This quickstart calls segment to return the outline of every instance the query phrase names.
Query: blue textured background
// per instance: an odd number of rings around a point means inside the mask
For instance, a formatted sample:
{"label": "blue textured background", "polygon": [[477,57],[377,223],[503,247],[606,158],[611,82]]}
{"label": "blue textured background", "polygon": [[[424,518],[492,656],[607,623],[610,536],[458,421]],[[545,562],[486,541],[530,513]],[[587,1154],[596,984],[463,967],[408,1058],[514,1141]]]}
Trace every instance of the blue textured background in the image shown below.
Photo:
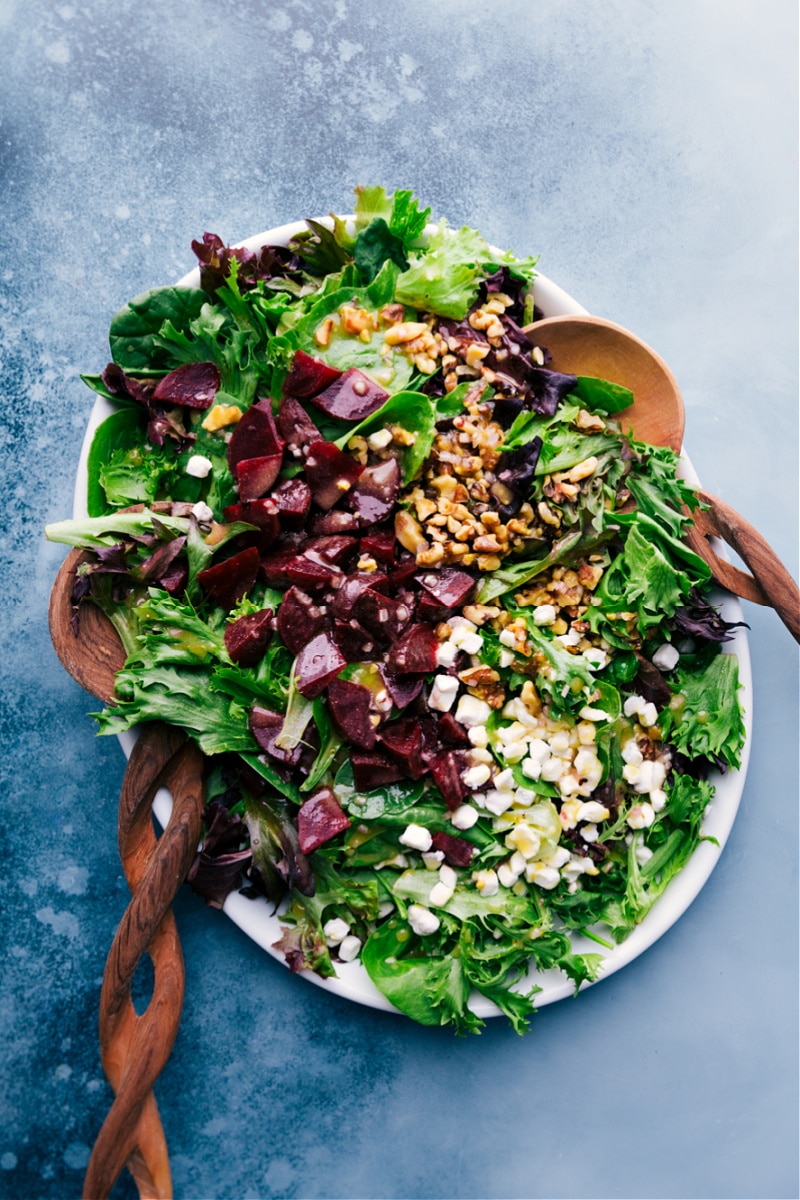
{"label": "blue textured background", "polygon": [[[165,0],[0,0],[1,342],[3,492],[2,751],[2,980],[0,1000],[0,1194],[17,1199],[78,1196],[89,1150],[111,1098],[99,1062],[95,1021],[104,957],[127,898],[115,847],[115,809],[124,760],[115,740],[95,740],[90,700],[61,670],[49,646],[45,601],[64,550],[43,543],[42,525],[71,514],[72,480],[91,398],[77,376],[105,365],[109,316],[134,293],[179,276],[192,265],[190,238],[212,229],[230,241],[298,217],[349,208],[355,182],[410,186],[450,222],[475,224],[494,243],[541,256],[541,268],[591,310],[633,328],[665,356],[681,383],[688,411],[686,443],[703,482],[760,527],[797,576],[796,7],[792,0],[495,0],[400,0],[392,4],[344,0]],[[157,1086],[178,1197],[797,1197],[797,653],[774,614],[747,606],[755,673],[755,732],[750,772],[739,817],[719,866],[690,912],[639,961],[578,999],[543,1010],[523,1041],[497,1021],[470,1041],[348,1004],[297,980],[185,889],[175,905],[187,962],[186,1006],[177,1045]],[[127,1177],[114,1196],[136,1194]]]}

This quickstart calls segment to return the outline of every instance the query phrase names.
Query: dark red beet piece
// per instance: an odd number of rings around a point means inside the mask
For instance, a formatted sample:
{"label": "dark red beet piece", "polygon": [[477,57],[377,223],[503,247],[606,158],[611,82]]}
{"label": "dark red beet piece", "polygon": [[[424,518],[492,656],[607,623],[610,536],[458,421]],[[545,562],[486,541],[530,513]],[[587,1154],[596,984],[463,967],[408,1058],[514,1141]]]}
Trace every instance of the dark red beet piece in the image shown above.
{"label": "dark red beet piece", "polygon": [[232,472],[238,463],[249,459],[282,456],[284,443],[277,431],[269,399],[265,399],[257,402],[251,406],[236,425],[227,449],[227,455],[229,466]]}
{"label": "dark red beet piece", "polygon": [[261,575],[270,586],[285,586],[289,584],[288,565],[297,558],[297,548],[280,548],[263,557],[261,561]]}
{"label": "dark red beet piece", "polygon": [[346,665],[346,661],[336,645],[328,633],[323,632],[311,640],[298,654],[295,666],[295,680],[299,691],[307,698],[312,699],[319,695]]}
{"label": "dark red beet piece", "polygon": [[309,397],[311,403],[331,416],[350,421],[360,421],[378,410],[389,398],[389,394],[365,374],[356,368],[350,368],[329,386],[319,393]]}
{"label": "dark red beet piece", "polygon": [[424,747],[423,732],[418,720],[408,717],[391,721],[382,728],[380,735],[381,741],[386,750],[402,769],[405,775],[415,780],[420,778],[428,769],[428,764],[423,754]]}
{"label": "dark red beet piece", "polygon": [[274,626],[272,609],[266,608],[259,612],[245,615],[227,625],[224,634],[224,643],[231,660],[238,665],[246,667],[255,666],[263,658],[270,641]]}
{"label": "dark red beet piece", "polygon": [[305,854],[310,853],[350,826],[351,822],[340,806],[332,789],[325,787],[313,794],[300,808],[297,815],[298,840],[301,851]]}
{"label": "dark red beet piece", "polygon": [[462,838],[442,832],[435,832],[432,836],[432,842],[433,848],[444,853],[446,862],[450,865],[456,867],[464,867],[468,866],[475,852],[475,848],[472,843]]}
{"label": "dark red beet piece", "polygon": [[376,729],[371,720],[371,710],[372,694],[369,688],[350,681],[335,678],[328,686],[327,696],[330,713],[337,727],[350,744],[364,750],[371,750],[376,742]]}
{"label": "dark red beet piece", "polygon": [[291,587],[285,594],[276,619],[278,633],[284,643],[293,655],[297,656],[305,645],[325,629],[325,617],[316,603],[308,594],[297,587]]}
{"label": "dark red beet piece", "polygon": [[311,489],[313,500],[321,508],[326,511],[343,499],[364,469],[354,458],[340,450],[332,442],[318,441],[309,445],[305,465],[306,479]]}
{"label": "dark red beet piece", "polygon": [[374,524],[384,520],[391,514],[399,491],[401,479],[399,467],[396,458],[391,458],[375,466],[364,469],[348,496],[348,503],[357,513],[361,523],[365,525]]}
{"label": "dark red beet piece", "polygon": [[311,492],[309,486],[301,478],[285,479],[274,488],[271,497],[277,507],[281,528],[296,530],[304,528],[306,519],[311,503]]}
{"label": "dark red beet piece", "polygon": [[157,382],[153,394],[153,399],[157,402],[202,410],[210,407],[220,386],[220,372],[213,362],[194,362],[181,365]]}
{"label": "dark red beet piece", "polygon": [[280,472],[282,464],[282,453],[261,457],[245,459],[238,462],[235,468],[240,497],[242,501],[251,501],[262,497],[272,487]]}
{"label": "dark red beet piece", "polygon": [[388,651],[386,662],[389,670],[396,674],[426,674],[435,670],[437,665],[437,653],[439,642],[433,627],[427,624],[413,624]]}
{"label": "dark red beet piece", "polygon": [[309,355],[301,350],[297,350],[294,356],[291,367],[284,381],[282,389],[284,396],[307,399],[324,390],[341,377],[342,372],[324,362]]}
{"label": "dark red beet piece", "polygon": [[309,534],[313,536],[339,534],[357,530],[359,525],[356,514],[345,510],[335,510],[312,513],[307,526]]}
{"label": "dark red beet piece", "polygon": [[284,715],[260,706],[254,705],[250,712],[249,722],[251,731],[260,748],[268,755],[276,761],[287,766],[297,766],[302,756],[304,748],[302,741],[291,750],[280,748],[275,745],[275,741],[283,727],[284,721]]}
{"label": "dark red beet piece", "polygon": [[397,639],[412,617],[412,610],[401,598],[396,599],[368,587],[358,597],[353,608],[353,614],[359,622],[378,637],[390,641]]}
{"label": "dark red beet piece", "polygon": [[349,621],[335,620],[332,636],[334,640],[347,662],[361,662],[373,660],[378,648],[374,636],[363,628],[356,620],[351,618]]}
{"label": "dark red beet piece", "polygon": [[453,811],[459,807],[468,794],[468,790],[462,779],[462,773],[466,768],[467,764],[464,752],[456,750],[445,750],[430,761],[430,769],[436,784],[439,789],[448,808]]}
{"label": "dark red beet piece", "polygon": [[404,776],[396,764],[385,755],[377,751],[367,752],[356,751],[352,754],[350,759],[353,771],[355,785],[358,791],[363,792],[395,782],[400,781]]}
{"label": "dark red beet piece", "polygon": [[275,542],[280,532],[280,525],[276,505],[270,497],[234,504],[225,508],[224,513],[226,521],[231,522],[242,521],[258,527],[259,535],[256,543],[260,553],[264,552]]}
{"label": "dark red beet piece", "polygon": [[303,545],[303,554],[312,551],[326,560],[340,566],[348,556],[355,551],[358,542],[354,536],[343,534],[312,537]]}
{"label": "dark red beet piece", "polygon": [[305,588],[316,589],[336,586],[336,582],[342,578],[342,573],[341,569],[312,550],[306,553],[305,549],[287,564],[286,572],[290,582]]}
{"label": "dark red beet piece", "polygon": [[417,577],[417,581],[426,594],[443,609],[454,609],[462,606],[468,602],[476,584],[475,578],[469,572],[453,567],[446,567],[440,570],[422,572]]}
{"label": "dark red beet piece", "polygon": [[442,743],[447,746],[466,747],[470,745],[467,730],[455,720],[454,714],[447,712],[440,717],[438,723],[438,734]]}
{"label": "dark red beet piece", "polygon": [[252,590],[258,575],[260,560],[258,549],[251,547],[222,562],[211,566],[200,572],[197,578],[201,585],[223,609],[229,610],[235,606],[242,597]]}
{"label": "dark red beet piece", "polygon": [[392,564],[394,560],[396,541],[394,531],[376,531],[362,536],[359,543],[359,550],[361,555],[373,558],[377,562],[385,564]]}
{"label": "dark red beet piece", "polygon": [[410,556],[400,561],[389,573],[389,580],[390,586],[393,590],[406,585],[416,576],[418,570],[414,556]]}
{"label": "dark red beet piece", "polygon": [[320,439],[319,429],[297,399],[287,395],[281,402],[276,419],[277,428],[288,449],[295,457],[299,457],[311,443]]}
{"label": "dark red beet piece", "polygon": [[385,590],[387,586],[387,580],[384,574],[377,571],[369,573],[352,573],[347,576],[338,589],[332,603],[332,612],[335,617],[344,620],[352,616],[357,601],[364,592],[370,589],[377,592]]}
{"label": "dark red beet piece", "polygon": [[422,690],[423,680],[418,676],[409,676],[395,675],[382,664],[379,668],[379,672],[394,705],[400,710],[404,709],[414,701]]}

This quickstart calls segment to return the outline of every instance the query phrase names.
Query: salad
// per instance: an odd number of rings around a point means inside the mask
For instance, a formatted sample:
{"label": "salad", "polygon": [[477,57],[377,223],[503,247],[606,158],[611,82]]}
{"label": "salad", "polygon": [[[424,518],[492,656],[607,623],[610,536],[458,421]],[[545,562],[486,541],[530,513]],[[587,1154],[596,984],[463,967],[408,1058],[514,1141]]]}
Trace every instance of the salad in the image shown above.
{"label": "salad", "polygon": [[[111,363],[85,383],[115,405],[89,449],[88,518],[48,526],[47,537],[87,551],[72,592],[73,621],[88,600],[109,616],[127,652],[112,704],[95,716],[104,735],[159,719],[185,729],[207,756],[205,826],[188,882],[214,906],[236,890],[280,905],[280,949],[291,969],[328,977],[356,958],[389,1002],[417,1021],[476,1033],[482,1023],[468,1003],[475,991],[490,999],[522,1033],[535,1007],[537,972],[557,968],[578,987],[599,977],[604,955],[638,925],[697,848],[713,789],[708,773],[738,767],[744,739],[736,655],[721,651],[733,628],[709,602],[710,572],[682,540],[697,502],[671,449],[638,443],[624,421],[633,394],[608,381],[556,372],[536,334],[536,262],[492,249],[475,230],[435,224],[411,192],[357,187],[354,217],[312,221],[284,247],[232,248],[208,232],[192,246],[200,264],[200,287],[161,287],[132,299],[111,321]],[[577,933],[598,946],[591,954],[574,948]]]}

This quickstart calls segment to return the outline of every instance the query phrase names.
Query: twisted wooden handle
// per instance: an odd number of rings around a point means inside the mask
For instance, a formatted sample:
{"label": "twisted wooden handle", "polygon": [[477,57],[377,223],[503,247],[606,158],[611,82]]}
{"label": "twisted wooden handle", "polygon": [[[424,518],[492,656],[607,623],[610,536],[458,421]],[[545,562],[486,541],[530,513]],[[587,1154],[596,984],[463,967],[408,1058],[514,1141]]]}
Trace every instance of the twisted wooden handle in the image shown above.
{"label": "twisted wooden handle", "polygon": [[[709,506],[706,510],[696,509],[693,515],[695,525],[687,534],[687,542],[711,567],[714,578],[732,593],[757,604],[773,607],[796,640],[800,643],[800,592],[794,580],[765,539],[739,514],[723,501],[709,493],[699,491],[700,500]],[[750,569],[751,575],[719,557],[706,540],[711,537],[719,537],[736,552]]]}
{"label": "twisted wooden handle", "polygon": [[[188,872],[200,837],[204,794],[202,754],[182,733],[163,724],[146,725],[131,755],[122,786],[119,811],[119,846],[126,877],[133,895],[117,931],[107,961],[100,1002],[100,1038],[103,1067],[116,1096],[95,1143],[84,1182],[84,1200],[101,1200],[106,1197],[127,1162],[142,1197],[162,1200],[172,1195],[168,1153],[152,1086],[168,1058],[178,1030],[184,990],[183,958],[170,903]],[[138,1017],[131,999],[131,980],[145,951],[152,957],[155,979],[152,997],[144,1013]],[[163,836],[157,840],[152,826],[151,807],[156,792],[161,785],[169,787],[173,798],[173,812]]]}

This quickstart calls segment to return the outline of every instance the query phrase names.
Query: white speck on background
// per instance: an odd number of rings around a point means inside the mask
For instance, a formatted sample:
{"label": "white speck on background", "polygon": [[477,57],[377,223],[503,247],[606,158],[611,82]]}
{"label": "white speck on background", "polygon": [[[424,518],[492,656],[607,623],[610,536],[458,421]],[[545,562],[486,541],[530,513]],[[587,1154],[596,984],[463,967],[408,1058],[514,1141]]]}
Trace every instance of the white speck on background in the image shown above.
{"label": "white speck on background", "polygon": [[399,61],[400,69],[402,74],[407,77],[411,75],[416,68],[416,63],[408,54],[401,54]]}
{"label": "white speck on background", "polygon": [[72,940],[78,938],[80,930],[79,923],[74,914],[68,911],[56,912],[49,906],[36,911],[35,916],[42,924],[49,925],[55,934],[66,937]]}
{"label": "white speck on background", "polygon": [[60,64],[65,64],[69,62],[71,58],[71,54],[68,45],[63,41],[57,41],[45,47],[45,57],[52,62]]}
{"label": "white speck on background", "polygon": [[130,208],[126,204],[117,205],[114,211],[117,218],[121,220],[127,220],[131,214]]}
{"label": "white speck on background", "polygon": [[70,20],[74,18],[76,14],[74,7],[71,5],[62,5],[57,11],[63,20]]}
{"label": "white speck on background", "polygon": [[17,1157],[13,1152],[5,1152],[0,1158],[0,1167],[4,1170],[12,1170],[16,1168],[18,1162]]}
{"label": "white speck on background", "polygon": [[359,43],[353,43],[348,40],[344,39],[339,41],[338,46],[339,58],[342,63],[348,63],[356,54],[364,52],[364,47]]}
{"label": "white speck on background", "polygon": [[292,43],[295,48],[303,52],[308,52],[313,45],[313,37],[305,30],[296,30],[292,38]]}
{"label": "white speck on background", "polygon": [[279,32],[287,31],[291,24],[290,16],[283,10],[277,10],[272,15],[267,23],[269,28],[274,31]]}
{"label": "white speck on background", "polygon": [[87,1165],[89,1161],[90,1153],[89,1147],[83,1143],[77,1142],[69,1144],[64,1152],[63,1159],[67,1167],[76,1170],[83,1170]]}
{"label": "white speck on background", "polygon": [[72,864],[60,872],[58,879],[58,888],[67,895],[82,895],[86,892],[88,877],[88,869]]}
{"label": "white speck on background", "polygon": [[19,885],[24,894],[30,897],[34,896],[38,890],[38,880],[32,877],[20,881]]}
{"label": "white speck on background", "polygon": [[72,1069],[69,1065],[64,1063],[59,1065],[55,1070],[55,1078],[60,1081],[66,1081],[72,1076]]}

